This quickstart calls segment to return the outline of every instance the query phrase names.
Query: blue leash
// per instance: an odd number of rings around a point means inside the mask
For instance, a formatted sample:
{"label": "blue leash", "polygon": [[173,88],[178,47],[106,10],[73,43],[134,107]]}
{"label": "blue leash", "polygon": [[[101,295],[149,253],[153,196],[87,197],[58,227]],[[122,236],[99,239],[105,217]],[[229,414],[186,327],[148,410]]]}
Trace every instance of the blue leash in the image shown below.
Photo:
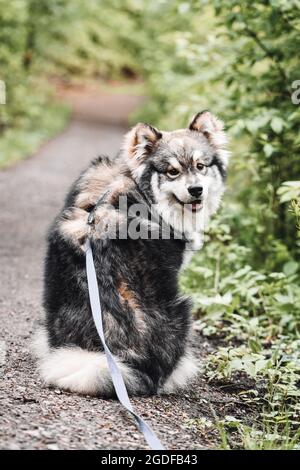
{"label": "blue leash", "polygon": [[105,351],[108,366],[116,394],[120,402],[125,408],[134,418],[140,431],[143,435],[150,448],[154,450],[165,450],[165,449],[155,434],[148,425],[134,410],[129,398],[125,383],[113,355],[106,344],[104,335],[102,313],[97,280],[92,251],[90,240],[87,238],[86,245],[86,266],[87,276],[89,295],[92,313],[95,325]]}

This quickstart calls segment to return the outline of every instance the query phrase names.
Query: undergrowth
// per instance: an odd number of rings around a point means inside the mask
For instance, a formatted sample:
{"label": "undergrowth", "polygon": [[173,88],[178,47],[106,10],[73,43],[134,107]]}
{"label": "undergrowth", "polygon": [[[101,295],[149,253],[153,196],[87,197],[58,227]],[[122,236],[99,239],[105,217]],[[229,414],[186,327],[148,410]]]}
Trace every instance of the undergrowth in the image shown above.
{"label": "undergrowth", "polygon": [[249,265],[250,249],[235,242],[231,233],[226,214],[213,221],[206,236],[206,243],[202,251],[196,254],[189,268],[183,273],[181,283],[184,291],[192,295],[194,303],[197,327],[203,336],[212,339],[217,346],[216,351],[207,358],[205,364],[205,374],[209,381],[219,383],[234,383],[239,375],[245,375],[252,379],[253,387],[247,387],[238,393],[240,400],[258,410],[257,419],[251,428],[236,418],[222,419],[216,418],[216,426],[220,434],[222,448],[268,449],[273,448],[300,448],[299,424],[300,420],[300,295],[298,264],[292,261],[286,262],[281,272],[258,271]]}

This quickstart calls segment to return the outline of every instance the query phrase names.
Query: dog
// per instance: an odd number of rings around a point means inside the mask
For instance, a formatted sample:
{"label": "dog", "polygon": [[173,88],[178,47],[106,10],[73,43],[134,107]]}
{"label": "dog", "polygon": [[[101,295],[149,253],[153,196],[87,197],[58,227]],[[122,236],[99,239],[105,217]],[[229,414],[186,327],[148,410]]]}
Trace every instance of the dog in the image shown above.
{"label": "dog", "polygon": [[[173,393],[191,383],[199,369],[190,347],[191,329],[191,301],[178,292],[178,275],[187,258],[203,244],[203,227],[209,218],[218,209],[224,190],[229,155],[223,122],[206,110],[193,117],[187,128],[170,132],[160,131],[148,124],[138,123],[125,137],[123,146],[115,159],[100,157],[94,160],[75,182],[67,195],[64,206],[49,230],[44,280],[44,307],[46,312],[43,329],[37,335],[35,345],[39,372],[46,385],[77,393],[107,398],[115,396],[102,344],[94,325],[90,307],[85,264],[85,244],[88,237],[92,246],[101,302],[106,343],[116,358],[130,395],[150,395],[160,393]],[[126,211],[120,206],[126,201]]]}

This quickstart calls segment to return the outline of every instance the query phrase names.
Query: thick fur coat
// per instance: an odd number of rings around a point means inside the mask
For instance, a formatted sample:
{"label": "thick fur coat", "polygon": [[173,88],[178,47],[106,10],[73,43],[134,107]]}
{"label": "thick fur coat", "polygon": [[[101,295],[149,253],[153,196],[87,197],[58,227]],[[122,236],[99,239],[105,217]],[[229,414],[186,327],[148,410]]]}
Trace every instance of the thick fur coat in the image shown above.
{"label": "thick fur coat", "polygon": [[211,214],[217,210],[223,193],[228,157],[223,124],[207,111],[196,115],[188,128],[171,132],[161,132],[146,124],[138,124],[127,135],[119,155],[113,161],[106,157],[96,158],[72,186],[66,198],[64,206],[49,231],[45,271],[44,305],[46,314],[43,330],[36,336],[35,345],[40,373],[46,384],[79,393],[108,397],[115,396],[101,342],[93,322],[89,301],[85,264],[85,241],[89,235],[93,251],[103,315],[105,336],[108,346],[117,359],[130,394],[143,394],[168,393],[186,385],[197,374],[197,365],[189,349],[191,324],[190,301],[178,292],[178,274],[188,254],[202,245],[202,229]]}

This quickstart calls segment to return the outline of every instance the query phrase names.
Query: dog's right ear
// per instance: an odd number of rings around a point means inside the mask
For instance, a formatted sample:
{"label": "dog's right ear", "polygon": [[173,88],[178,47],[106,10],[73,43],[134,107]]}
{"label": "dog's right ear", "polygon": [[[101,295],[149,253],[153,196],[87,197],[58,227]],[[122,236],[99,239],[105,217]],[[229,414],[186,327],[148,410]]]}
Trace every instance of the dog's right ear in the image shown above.
{"label": "dog's right ear", "polygon": [[192,131],[196,131],[201,133],[210,141],[217,147],[221,147],[226,146],[227,142],[226,136],[224,132],[224,123],[214,115],[207,110],[197,113],[193,118],[189,125],[189,129]]}
{"label": "dog's right ear", "polygon": [[134,127],[132,128],[130,132],[126,134],[123,146],[123,150],[127,158],[131,160],[140,161],[144,160],[153,150],[156,144],[162,137],[162,133],[150,125],[145,123],[139,123]]}
{"label": "dog's right ear", "polygon": [[198,132],[202,134],[210,143],[217,151],[219,156],[222,158],[223,162],[227,165],[230,153],[227,149],[228,143],[228,139],[226,134],[224,130],[224,123],[209,111],[205,110],[195,115],[191,121],[189,125],[189,130]]}

